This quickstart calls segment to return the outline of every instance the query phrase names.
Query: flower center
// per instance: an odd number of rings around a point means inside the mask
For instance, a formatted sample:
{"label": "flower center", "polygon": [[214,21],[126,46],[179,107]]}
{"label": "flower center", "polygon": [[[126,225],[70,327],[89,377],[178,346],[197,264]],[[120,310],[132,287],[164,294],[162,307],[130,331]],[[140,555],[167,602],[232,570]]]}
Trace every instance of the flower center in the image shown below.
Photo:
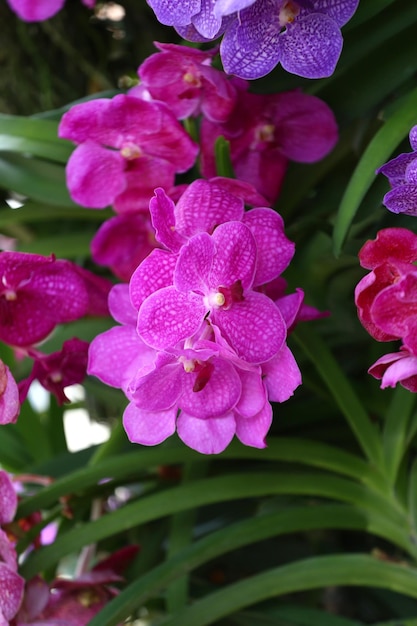
{"label": "flower center", "polygon": [[120,154],[127,160],[133,160],[140,157],[142,154],[140,147],[136,144],[132,142],[126,142],[122,147],[120,151]]}
{"label": "flower center", "polygon": [[202,84],[199,76],[194,73],[190,71],[188,71],[184,73],[183,77],[183,81],[189,85],[189,86],[197,88],[201,88]]}
{"label": "flower center", "polygon": [[289,23],[292,23],[298,15],[300,11],[300,8],[298,4],[292,0],[288,0],[282,3],[279,13],[279,23],[282,29]]}
{"label": "flower center", "polygon": [[272,124],[264,124],[256,128],[255,135],[256,141],[262,143],[266,143],[264,142],[270,143],[274,142],[274,138],[275,126]]}

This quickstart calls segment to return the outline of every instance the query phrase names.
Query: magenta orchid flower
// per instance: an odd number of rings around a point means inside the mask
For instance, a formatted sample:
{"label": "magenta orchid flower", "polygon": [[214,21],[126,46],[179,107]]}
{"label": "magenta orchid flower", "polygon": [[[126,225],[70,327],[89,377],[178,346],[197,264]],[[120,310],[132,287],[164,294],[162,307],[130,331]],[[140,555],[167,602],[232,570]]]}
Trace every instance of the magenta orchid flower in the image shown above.
{"label": "magenta orchid flower", "polygon": [[42,386],[56,397],[59,405],[69,401],[65,393],[65,387],[75,384],[81,383],[85,378],[87,365],[88,343],[77,338],[73,338],[64,342],[61,350],[48,355],[42,353],[37,350],[31,349],[28,350],[28,356],[35,360],[31,373],[28,378],[19,383],[20,399],[21,403],[25,400],[31,384],[34,380],[38,380]]}
{"label": "magenta orchid flower", "polygon": [[72,198],[81,205],[91,208],[103,208],[111,204],[119,214],[146,208],[155,187],[161,184],[169,189],[173,186],[175,173],[187,171],[194,163],[198,148],[166,106],[158,102],[147,102],[136,97],[119,94],[112,99],[98,99],[76,105],[63,115],[59,128],[59,136],[79,144],[67,163],[67,184]]}
{"label": "magenta orchid flower", "polygon": [[[0,257],[0,339],[9,345],[25,347],[39,342],[47,337],[57,324],[73,321],[88,314],[105,313],[103,305],[103,294],[107,295],[109,283],[68,261],[34,254],[18,252],[1,252]],[[99,291],[100,297],[96,296]]]}
{"label": "magenta orchid flower", "polygon": [[[15,550],[5,531],[0,528],[0,626],[9,626],[10,621],[14,618],[19,609],[23,598],[24,580],[17,574],[17,558]],[[17,507],[17,496],[9,476],[5,471],[0,470],[0,526],[7,524],[13,521]]]}
{"label": "magenta orchid flower", "polygon": [[18,387],[8,367],[0,360],[0,425],[2,425],[16,422],[18,416],[20,411],[20,404]]}
{"label": "magenta orchid flower", "polygon": [[402,345],[400,352],[386,354],[380,358],[369,368],[368,373],[377,379],[381,379],[381,390],[390,387],[395,387],[398,382],[405,388],[414,393],[417,393],[417,356]]}
{"label": "magenta orchid flower", "polygon": [[150,56],[141,65],[138,69],[141,88],[146,90],[154,100],[159,100],[165,103],[179,120],[202,113],[210,120],[220,122],[226,121],[233,109],[236,98],[236,91],[232,83],[223,72],[211,67],[211,60],[217,51],[203,51],[173,44],[154,43],[160,52]]}
{"label": "magenta orchid flower", "polygon": [[139,311],[138,322],[138,333],[146,343],[156,349],[166,349],[195,334],[200,328],[206,317],[219,328],[224,336],[240,357],[251,363],[259,363],[270,359],[281,349],[286,333],[285,324],[278,309],[270,299],[252,289],[256,273],[257,245],[255,239],[248,226],[240,222],[228,222],[219,226],[210,237],[206,232],[194,236],[180,249],[174,272],[173,285],[158,290],[145,299]]}
{"label": "magenta orchid flower", "polygon": [[[52,17],[62,9],[65,3],[65,0],[7,0],[10,7],[23,21],[30,22],[44,21]],[[89,8],[93,8],[96,0],[81,0],[83,4]]]}
{"label": "magenta orchid flower", "polygon": [[279,194],[289,161],[310,163],[320,160],[332,150],[338,140],[338,128],[332,111],[321,99],[296,91],[267,95],[254,94],[239,90],[237,104],[229,121],[223,124],[215,123],[207,119],[203,119],[201,130],[202,162],[202,172],[205,177],[210,178],[216,175],[216,169],[214,145],[217,138],[223,135],[230,143],[230,156],[235,173],[238,178],[251,184],[273,204],[276,200]]}

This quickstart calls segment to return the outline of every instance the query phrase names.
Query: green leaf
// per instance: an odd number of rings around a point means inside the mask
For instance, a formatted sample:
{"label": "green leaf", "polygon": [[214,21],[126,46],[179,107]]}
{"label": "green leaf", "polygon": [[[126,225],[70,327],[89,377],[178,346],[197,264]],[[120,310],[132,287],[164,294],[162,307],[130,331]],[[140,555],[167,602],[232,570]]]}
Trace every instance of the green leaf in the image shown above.
{"label": "green leaf", "polygon": [[373,138],[364,152],[354,172],[346,189],[336,217],[333,237],[335,254],[339,254],[348,231],[354,217],[366,193],[370,187],[375,177],[375,170],[388,160],[393,151],[408,133],[413,124],[417,123],[417,89],[415,89],[403,99],[401,104]]}
{"label": "green leaf", "polygon": [[371,532],[380,533],[377,529],[380,521],[370,517],[365,512],[356,510],[352,507],[341,505],[328,505],[324,504],[292,508],[244,520],[212,533],[191,545],[168,561],[163,563],[132,583],[126,588],[94,618],[89,626],[113,626],[125,618],[150,598],[163,589],[174,579],[219,556],[241,547],[284,534],[317,529],[336,528],[359,530],[367,528]]}
{"label": "green leaf", "polygon": [[383,431],[383,443],[386,473],[391,484],[394,485],[397,477],[399,467],[405,454],[408,444],[407,438],[408,430],[408,426],[415,403],[415,395],[399,385],[395,390],[393,397],[386,414],[386,419]]}
{"label": "green leaf", "polygon": [[[20,503],[19,514],[24,517],[35,511],[54,504],[60,497],[73,493],[80,493],[84,489],[94,486],[102,479],[110,476],[115,480],[120,480],[146,469],[158,465],[167,465],[184,462],[204,462],[205,457],[184,446],[169,442],[153,449],[140,449],[101,461],[102,453],[99,448],[91,466],[80,470],[62,478],[29,499]],[[243,459],[267,462],[276,461],[287,461],[329,470],[351,477],[370,485],[378,484],[378,476],[369,465],[354,455],[334,447],[319,442],[285,437],[268,439],[268,447],[262,450],[246,447],[234,441],[217,460],[221,462],[231,459]],[[119,441],[118,437],[124,433],[121,427],[115,435],[117,447]],[[83,334],[77,331],[76,335],[84,338]]]}
{"label": "green leaf", "polygon": [[403,547],[409,547],[407,531],[408,524],[404,513],[396,504],[349,480],[321,473],[291,474],[287,472],[247,473],[241,473],[200,480],[144,497],[98,519],[71,530],[57,537],[53,545],[44,547],[29,555],[21,570],[22,575],[29,578],[57,562],[65,555],[78,550],[84,546],[150,521],[185,510],[214,503],[231,501],[239,499],[268,496],[280,494],[305,495],[339,500],[353,504],[360,508],[384,519],[392,528],[392,540]]}
{"label": "green leaf", "polygon": [[216,170],[218,176],[230,178],[235,178],[235,176],[231,160],[230,153],[230,142],[226,140],[223,136],[220,136],[216,139],[214,148],[215,152]]}
{"label": "green leaf", "polygon": [[[366,555],[341,555],[310,558],[272,569],[224,588],[197,601],[191,606],[172,617],[162,621],[160,626],[204,626],[215,623],[219,619],[260,601],[290,593],[330,586],[364,586],[385,588],[417,598],[417,570],[379,560]],[[103,626],[110,626],[110,623],[103,623]]]}
{"label": "green leaf", "polygon": [[371,422],[361,402],[346,376],[335,359],[319,336],[312,330],[311,326],[305,327],[299,325],[293,335],[295,339],[301,346],[314,365],[328,387],[341,411],[345,416],[364,453],[377,469],[382,467],[382,449],[378,432]]}

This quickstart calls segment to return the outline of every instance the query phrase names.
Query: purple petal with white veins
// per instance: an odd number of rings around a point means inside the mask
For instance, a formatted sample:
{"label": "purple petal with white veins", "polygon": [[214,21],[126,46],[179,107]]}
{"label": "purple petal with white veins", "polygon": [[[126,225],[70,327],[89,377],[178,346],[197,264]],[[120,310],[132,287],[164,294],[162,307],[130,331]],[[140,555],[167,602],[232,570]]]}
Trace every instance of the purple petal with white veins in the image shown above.
{"label": "purple petal with white veins", "polygon": [[182,246],[174,272],[174,285],[177,290],[182,292],[195,291],[199,292],[203,295],[207,290],[207,279],[213,264],[213,258],[216,250],[213,238],[206,233],[201,233],[191,238],[186,245]]}
{"label": "purple petal with white veins", "polygon": [[264,406],[258,414],[248,419],[243,418],[238,415],[235,416],[236,420],[236,435],[243,444],[261,449],[267,447],[265,440],[267,434],[270,428],[272,421],[272,408],[269,402],[265,402]]}
{"label": "purple petal with white veins", "polygon": [[288,266],[294,254],[295,244],[288,239],[285,234],[283,221],[280,215],[271,209],[265,208],[255,208],[245,214],[242,221],[249,227],[255,239],[257,246],[257,261],[255,277],[253,282],[254,286],[264,284],[278,277]]}
{"label": "purple petal with white veins", "polygon": [[157,188],[155,191],[155,196],[150,200],[149,207],[153,226],[156,232],[156,238],[160,243],[173,252],[178,252],[186,240],[178,231],[178,226],[176,222],[174,211],[175,211],[175,205],[162,188]]}
{"label": "purple petal with white veins", "polygon": [[235,433],[235,418],[231,412],[221,417],[204,419],[200,419],[182,412],[181,412],[177,420],[177,432],[179,437],[189,447],[203,454],[219,454],[229,445]]}
{"label": "purple petal with white veins", "polygon": [[191,373],[186,375],[183,395],[179,402],[179,407],[188,414],[203,419],[222,416],[233,408],[238,401],[241,394],[242,387],[240,378],[232,364],[225,360],[220,358],[214,358],[210,360],[209,365],[213,367],[208,382],[199,390],[195,391],[195,384],[198,380],[198,374]]}
{"label": "purple petal with white veins", "polygon": [[255,370],[249,371],[240,370],[239,374],[242,384],[242,392],[238,403],[235,408],[235,413],[244,418],[251,418],[261,411],[267,399],[264,386],[262,382],[261,371],[258,367]]}
{"label": "purple petal with white veins", "polygon": [[143,303],[139,312],[137,329],[140,336],[146,344],[156,349],[163,349],[174,346],[180,341],[195,334],[201,325],[206,314],[206,309],[203,303],[203,298],[193,294],[185,294],[178,291],[173,287],[165,287],[148,297]]}
{"label": "purple petal with white veins", "polygon": [[177,410],[175,406],[165,411],[153,412],[144,411],[138,408],[131,402],[125,410],[123,416],[123,425],[129,440],[133,443],[138,443],[144,445],[157,445],[175,433],[175,425]]}
{"label": "purple petal with white veins", "polygon": [[274,303],[278,306],[288,328],[292,326],[297,318],[298,315],[304,300],[304,291],[297,287],[295,293],[290,294],[279,297]]}
{"label": "purple petal with white veins", "polygon": [[[17,556],[16,551],[5,531],[0,529],[0,566],[3,562],[12,572],[17,572],[18,565],[17,564]],[[1,600],[1,594],[0,597]]]}
{"label": "purple petal with white veins", "polygon": [[199,12],[192,17],[191,22],[199,33],[204,37],[208,39],[213,39],[217,37],[222,25],[222,16],[216,15],[214,11],[214,8],[216,0],[201,0],[201,8]]}
{"label": "purple petal with white veins", "polygon": [[307,15],[291,24],[287,28],[279,37],[279,46],[282,67],[287,71],[306,78],[322,78],[330,76],[334,71],[342,49],[343,39],[337,24],[333,19],[323,14],[316,13]]}
{"label": "purple petal with white veins", "polygon": [[[275,27],[268,15],[269,22],[257,21],[256,15],[253,22],[247,23],[240,22],[236,19],[226,31],[220,46],[220,54],[225,72],[249,80],[260,78],[268,74],[281,61],[281,52],[278,44],[280,36],[279,25]],[[257,41],[253,42],[253,34],[251,30],[255,31]],[[250,6],[246,11],[251,10]]]}
{"label": "purple petal with white veins", "polygon": [[407,166],[405,174],[406,182],[412,184],[417,185],[417,158],[416,158]]}
{"label": "purple petal with white veins", "polygon": [[160,367],[156,366],[154,370],[145,376],[135,381],[134,388],[130,387],[130,393],[132,400],[137,408],[153,412],[162,411],[171,408],[177,402],[181,395],[183,390],[185,373],[182,365],[175,360]]}
{"label": "purple petal with white veins", "polygon": [[346,22],[350,20],[357,8],[360,0],[313,0],[314,9],[319,12],[323,12],[335,20],[339,27],[343,26]]}
{"label": "purple petal with white veins", "polygon": [[243,200],[222,188],[222,182],[218,184],[214,181],[207,181],[199,179],[191,183],[178,202],[175,208],[175,219],[176,227],[184,237],[190,237],[201,232],[212,233],[219,224],[229,221],[238,221],[242,218],[244,210]]}
{"label": "purple petal with white veins", "polygon": [[133,306],[138,310],[146,298],[155,292],[162,288],[167,287],[173,284],[173,276],[178,256],[163,250],[155,249],[149,255],[138,267],[133,274],[130,281],[130,297]]}
{"label": "purple petal with white veins", "polygon": [[17,507],[17,496],[10,479],[6,471],[0,470],[0,524],[6,524],[12,521],[15,515]]}
{"label": "purple petal with white veins", "polygon": [[231,15],[231,14],[242,10],[254,4],[257,0],[217,0],[214,6],[214,13],[219,16]]}
{"label": "purple petal with white veins", "polygon": [[392,213],[402,213],[414,216],[417,216],[417,185],[413,184],[405,184],[394,188],[384,196],[383,203]]}
{"label": "purple petal with white veins", "polygon": [[109,150],[91,141],[87,141],[76,148],[70,157],[66,167],[67,185],[72,199],[83,206],[98,209],[104,208],[112,204],[116,197],[126,188],[126,181],[124,173],[126,161],[118,152]]}
{"label": "purple petal with white veins", "polygon": [[262,366],[262,371],[264,376],[264,380],[268,393],[269,400],[275,402],[283,402],[289,399],[293,394],[295,390],[301,383],[301,373],[293,355],[285,343],[278,354]]}
{"label": "purple petal with white veins", "polygon": [[415,127],[414,125],[410,131],[409,136],[410,143],[412,150],[417,151],[417,124]]}
{"label": "purple petal with white veins", "polygon": [[216,253],[213,259],[213,264],[210,272],[209,281],[209,285],[216,289],[220,286],[231,287],[236,281],[240,281],[244,290],[251,287],[255,275],[257,258],[257,248],[255,239],[249,227],[240,222],[228,222],[219,226],[213,233],[212,238],[216,246]]}
{"label": "purple petal with white veins", "polygon": [[234,303],[229,310],[216,309],[212,314],[213,320],[224,336],[240,357],[250,363],[262,363],[272,358],[281,348],[286,337],[286,325],[278,308],[266,295],[256,292],[249,292],[245,296],[243,301]]}
{"label": "purple petal with white veins", "polygon": [[138,370],[153,362],[156,352],[143,343],[139,337],[134,326],[117,326],[96,336],[92,341],[89,348],[89,357],[87,371],[89,375],[94,375],[107,385],[125,390]]}
{"label": "purple petal with white veins", "polygon": [[392,186],[397,186],[406,182],[405,173],[408,165],[417,159],[417,155],[414,153],[403,153],[391,160],[379,168],[376,172],[378,174],[380,173],[386,176]]}
{"label": "purple petal with white veins", "polygon": [[115,284],[109,293],[108,300],[108,304],[110,313],[115,320],[121,324],[129,324],[135,327],[137,318],[137,311],[133,306],[130,299],[129,288],[128,284]]}
{"label": "purple petal with white veins", "polygon": [[171,26],[176,25],[174,26],[188,25],[191,21],[191,17],[199,12],[201,4],[200,0],[182,0],[179,2],[173,2],[169,0],[147,0],[149,4],[155,13],[157,18],[160,23]]}

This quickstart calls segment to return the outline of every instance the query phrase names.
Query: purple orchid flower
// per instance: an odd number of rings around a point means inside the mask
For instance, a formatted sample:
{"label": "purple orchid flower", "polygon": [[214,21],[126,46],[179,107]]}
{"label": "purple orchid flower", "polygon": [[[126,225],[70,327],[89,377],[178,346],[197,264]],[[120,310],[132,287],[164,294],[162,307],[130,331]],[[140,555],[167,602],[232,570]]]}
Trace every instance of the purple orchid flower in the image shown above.
{"label": "purple orchid flower", "polygon": [[[52,17],[64,7],[65,0],[7,0],[10,7],[23,21],[30,22],[44,21]],[[81,0],[83,4],[89,8],[93,8],[96,0]]]}
{"label": "purple orchid flower", "polygon": [[225,124],[217,124],[207,119],[203,119],[201,130],[202,164],[202,172],[205,177],[210,178],[216,175],[216,169],[214,145],[217,138],[222,135],[229,141],[231,161],[237,177],[253,186],[272,203],[276,201],[282,185],[289,161],[309,163],[320,160],[332,150],[338,139],[338,130],[335,118],[330,108],[319,98],[297,91],[284,92],[279,94],[264,95],[254,94],[239,90],[238,98],[233,115]]}
{"label": "purple orchid flower", "polygon": [[247,79],[255,79],[267,75],[279,62],[287,72],[311,79],[327,77],[333,74],[342,49],[343,41],[340,29],[353,15],[358,5],[358,0],[279,0],[245,0],[218,0],[215,5],[214,12],[221,16],[236,14],[234,21],[227,29],[223,38],[220,49],[223,66],[226,72]]}
{"label": "purple orchid flower", "polygon": [[141,89],[145,88],[152,98],[164,102],[179,120],[202,113],[209,119],[220,122],[226,121],[234,106],[236,98],[236,90],[232,83],[223,72],[211,67],[211,60],[216,51],[203,51],[173,44],[154,43],[160,52],[147,58],[138,69]]}
{"label": "purple orchid flower", "polygon": [[17,385],[8,367],[0,360],[0,425],[15,423],[20,411],[19,393]]}
{"label": "purple orchid flower", "polygon": [[158,102],[148,102],[135,97],[120,94],[111,99],[98,99],[76,105],[63,115],[59,128],[59,136],[79,144],[69,159],[67,166],[67,184],[72,198],[81,205],[91,208],[103,208],[112,204],[118,213],[133,212],[147,207],[154,188],[161,184],[169,189],[173,186],[175,173],[187,171],[194,163],[198,148],[166,106]]}
{"label": "purple orchid flower", "polygon": [[417,216],[417,125],[411,129],[409,136],[412,152],[410,153],[404,153],[391,160],[378,169],[376,173],[381,173],[387,177],[392,189],[384,195],[383,203],[393,213],[403,213],[408,215]]}

